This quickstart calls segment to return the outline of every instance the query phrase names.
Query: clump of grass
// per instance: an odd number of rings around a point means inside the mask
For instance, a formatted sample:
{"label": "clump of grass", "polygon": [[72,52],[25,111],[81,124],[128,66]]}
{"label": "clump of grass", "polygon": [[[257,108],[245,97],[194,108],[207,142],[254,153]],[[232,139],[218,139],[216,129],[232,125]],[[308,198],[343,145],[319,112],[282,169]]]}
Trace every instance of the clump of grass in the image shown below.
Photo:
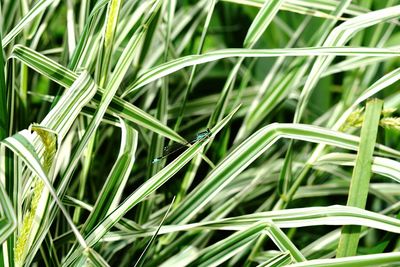
{"label": "clump of grass", "polygon": [[[400,78],[398,40],[400,7],[393,1],[325,1],[322,6],[314,1],[260,1],[256,0],[192,1],[141,0],[137,1],[6,1],[2,2],[2,52],[0,56],[0,199],[2,214],[0,233],[2,248],[1,266],[133,266],[337,266],[398,264],[400,260],[397,243],[400,230],[399,212],[400,146],[398,142],[400,94],[396,83]],[[207,138],[192,138],[207,130]],[[176,151],[164,146],[182,144]]]}

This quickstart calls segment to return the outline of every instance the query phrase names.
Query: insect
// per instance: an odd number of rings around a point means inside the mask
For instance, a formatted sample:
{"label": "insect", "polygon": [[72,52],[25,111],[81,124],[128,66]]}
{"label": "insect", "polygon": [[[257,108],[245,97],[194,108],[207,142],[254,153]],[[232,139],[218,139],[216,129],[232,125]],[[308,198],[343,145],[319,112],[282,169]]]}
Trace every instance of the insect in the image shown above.
{"label": "insect", "polygon": [[212,133],[211,132],[209,128],[206,129],[208,130],[197,133],[196,137],[192,140],[185,144],[178,144],[174,146],[168,146],[164,147],[163,152],[163,154],[159,157],[153,159],[152,163],[156,163],[160,161],[170,155],[175,153],[180,150],[190,145],[193,145],[194,143],[203,141],[211,136]]}

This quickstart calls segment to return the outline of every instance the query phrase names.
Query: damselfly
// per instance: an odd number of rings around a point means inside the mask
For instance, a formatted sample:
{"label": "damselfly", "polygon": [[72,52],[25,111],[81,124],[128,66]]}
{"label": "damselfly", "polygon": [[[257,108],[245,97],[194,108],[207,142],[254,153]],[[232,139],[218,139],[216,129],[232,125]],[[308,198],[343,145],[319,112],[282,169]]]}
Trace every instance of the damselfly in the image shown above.
{"label": "damselfly", "polygon": [[194,139],[189,142],[185,144],[178,144],[174,146],[168,146],[164,147],[163,152],[163,154],[159,157],[153,159],[152,163],[156,163],[160,161],[168,156],[177,152],[190,145],[192,145],[197,142],[200,142],[206,139],[211,136],[211,132],[209,128],[208,127],[206,131],[199,132]]}

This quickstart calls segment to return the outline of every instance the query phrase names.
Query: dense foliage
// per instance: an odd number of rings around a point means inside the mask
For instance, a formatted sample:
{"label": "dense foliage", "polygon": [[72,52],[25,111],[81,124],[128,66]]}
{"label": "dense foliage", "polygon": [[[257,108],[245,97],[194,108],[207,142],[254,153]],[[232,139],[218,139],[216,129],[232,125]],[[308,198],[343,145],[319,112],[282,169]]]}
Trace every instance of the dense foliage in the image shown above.
{"label": "dense foliage", "polygon": [[400,105],[399,79],[400,1],[302,0],[201,0],[197,1],[155,0],[49,0],[27,1],[1,0],[1,7],[0,114],[0,208],[1,266],[366,266],[399,265],[400,201],[400,120],[397,109]]}

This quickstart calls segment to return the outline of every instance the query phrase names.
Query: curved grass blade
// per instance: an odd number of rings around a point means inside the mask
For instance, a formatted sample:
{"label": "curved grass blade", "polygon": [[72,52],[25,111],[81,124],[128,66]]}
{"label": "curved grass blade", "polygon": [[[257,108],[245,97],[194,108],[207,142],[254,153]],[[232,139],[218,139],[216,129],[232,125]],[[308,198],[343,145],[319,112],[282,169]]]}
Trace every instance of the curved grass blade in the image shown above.
{"label": "curved grass blade", "polygon": [[206,248],[200,252],[196,260],[187,266],[194,267],[199,267],[218,266],[232,257],[249,245],[252,241],[256,240],[263,230],[268,227],[267,223],[262,222],[249,227],[250,228],[238,232],[218,242],[211,246]]}
{"label": "curved grass blade", "polygon": [[87,255],[87,257],[90,261],[93,266],[100,267],[108,267],[110,266],[104,258],[98,253],[93,249],[88,249],[85,254]]}
{"label": "curved grass blade", "polygon": [[[322,12],[318,10],[323,10],[327,12],[333,11],[337,6],[337,2],[333,1],[329,1],[309,0],[286,0],[282,5],[282,10],[285,10],[302,14],[332,19],[332,16],[328,13]],[[263,0],[221,0],[224,2],[229,2],[244,5],[261,8],[264,2]],[[345,14],[353,16],[357,16],[365,13],[370,10],[360,7],[359,5],[352,4],[345,10]],[[333,18],[337,19],[336,17]]]}
{"label": "curved grass blade", "polygon": [[[71,127],[83,106],[91,99],[95,92],[94,87],[91,88],[90,79],[87,73],[83,73],[76,81],[68,92],[65,93],[58,104],[47,115],[41,123],[41,127],[46,128],[56,133],[60,143]],[[30,140],[19,134],[21,142],[27,146],[25,147],[18,143],[19,139],[14,140],[12,136],[10,141],[14,141],[16,147],[13,152],[16,153],[17,149],[27,151],[36,157],[37,157],[35,166],[40,172],[41,164],[40,166],[39,156],[42,157],[43,151],[43,146],[41,141],[37,138],[33,139],[32,142],[26,140]],[[29,251],[25,260],[25,263],[29,264],[42,241],[44,237],[42,230],[48,225],[36,219],[31,227],[30,232],[37,237],[31,241],[34,243],[26,247],[30,250]],[[47,206],[47,201],[49,200],[48,191],[41,194],[47,194],[47,198],[43,197],[37,206]],[[37,218],[44,218],[43,214],[48,209],[40,208],[36,213]],[[49,188],[54,174],[50,171],[49,182],[44,181],[47,188]],[[41,176],[42,180],[47,179],[47,177]],[[21,156],[22,154],[18,152],[17,155]],[[56,196],[53,191],[52,196]],[[62,203],[59,200],[57,204]],[[31,135],[27,134],[28,138]],[[31,162],[34,164],[35,160]]]}
{"label": "curved grass blade", "polygon": [[[341,113],[342,115],[339,117],[331,128],[334,130],[339,130],[353,110],[363,101],[374,95],[392,84],[396,82],[400,79],[400,69],[396,69],[391,72],[383,76],[379,80],[374,83],[359,96],[352,104],[348,109]],[[300,184],[302,179],[304,178],[311,166],[318,158],[325,148],[325,144],[319,144],[314,150],[307,162],[307,164],[303,170],[297,178],[297,182],[293,185],[289,192],[287,197],[290,199],[296,191]],[[286,204],[281,202],[276,205],[276,207],[281,206]]]}
{"label": "curved grass blade", "polygon": [[[345,22],[336,27],[327,38],[323,45],[325,47],[338,46],[342,46],[359,31],[366,28],[382,22],[396,18],[400,15],[400,6],[395,6],[361,15]],[[308,76],[307,80],[301,92],[299,103],[296,109],[294,120],[295,123],[300,122],[301,117],[305,109],[305,107],[311,95],[311,93],[316,84],[319,80],[321,74],[333,60],[333,56],[323,56],[318,58],[314,64],[312,69]]]}
{"label": "curved grass blade", "polygon": [[119,156],[115,162],[111,171],[108,176],[93,208],[81,231],[83,234],[87,234],[88,230],[93,228],[99,220],[103,219],[111,211],[117,207],[122,197],[122,194],[132,169],[134,163],[137,144],[138,133],[121,119],[121,127],[122,135]]}
{"label": "curved grass blade", "polygon": [[290,253],[286,252],[285,252],[278,255],[267,261],[256,266],[257,267],[279,267],[288,265],[291,261]]}
{"label": "curved grass blade", "polygon": [[108,0],[99,0],[101,1],[97,1],[90,14],[85,24],[77,43],[74,51],[71,57],[69,64],[70,69],[72,70],[76,70],[79,64],[79,60],[81,59],[84,52],[84,50],[88,49],[90,46],[88,42],[91,37],[91,33],[94,34],[92,31],[94,30],[95,26],[95,22],[97,18],[98,15],[99,17],[100,10],[110,1]]}
{"label": "curved grass blade", "polygon": [[[372,164],[372,172],[380,175],[385,176],[399,183],[400,183],[400,163],[397,161],[381,157],[373,157]],[[355,165],[356,155],[347,153],[331,153],[322,156],[313,164],[314,166],[325,165],[332,165],[353,166]]]}
{"label": "curved grass blade", "polygon": [[[156,1],[146,17],[143,25],[138,29],[136,33],[129,41],[118,61],[116,69],[114,70],[105,90],[105,93],[101,100],[98,108],[78,145],[63,176],[62,182],[57,190],[62,194],[64,193],[79,160],[88,142],[93,136],[99,125],[106,111],[123,79],[124,76],[130,65],[141,42],[142,42],[146,32],[147,26],[155,17],[162,2]],[[73,257],[73,261],[77,260]],[[71,262],[66,265],[72,264]]]}
{"label": "curved grass blade", "polygon": [[[208,138],[203,142],[196,143],[189,148],[172,162],[155,175],[149,179],[128,197],[112,212],[103,220],[92,229],[87,229],[92,231],[85,237],[90,247],[91,246],[95,245],[128,211],[156,190],[166,182],[197,154],[212,138]],[[238,109],[238,107],[223,120],[210,130],[214,135],[217,134],[231,119]],[[81,255],[81,248],[76,248],[65,261],[65,264],[68,265],[76,260]]]}
{"label": "curved grass blade", "polygon": [[[70,70],[29,48],[19,45],[14,47],[12,56],[17,58],[33,69],[66,88],[70,88],[78,76]],[[147,113],[119,97],[114,95],[114,96],[108,108],[108,114],[114,115],[115,114],[126,120],[139,125],[155,132],[156,132],[165,137],[180,143],[185,143],[187,142],[174,131]],[[94,100],[94,102],[98,105],[104,94],[104,89],[98,87]]]}
{"label": "curved grass blade", "polygon": [[24,130],[2,141],[0,144],[8,148],[15,153],[18,157],[22,159],[24,163],[28,166],[31,171],[41,179],[52,196],[65,217],[67,221],[75,235],[79,243],[83,248],[87,247],[86,243],[79,231],[72,221],[71,217],[70,217],[68,212],[63,205],[51,183],[42,167],[39,159],[32,144],[32,140],[31,135],[28,130]]}
{"label": "curved grass blade", "polygon": [[250,27],[246,35],[243,45],[245,47],[253,47],[259,39],[275,16],[278,11],[280,7],[285,1],[279,0],[274,0],[272,1],[266,1],[263,5],[257,14]]}
{"label": "curved grass blade", "polygon": [[[179,223],[188,221],[210,201],[223,188],[278,140],[283,137],[311,142],[327,144],[347,149],[356,150],[360,141],[358,137],[330,130],[315,126],[296,124],[281,124],[275,123],[264,127],[248,138],[226,157],[222,161],[205,179],[181,204],[178,208],[172,211],[167,223]],[[385,153],[384,154],[396,157],[400,157],[400,152],[377,144],[378,149]]]}
{"label": "curved grass blade", "polygon": [[289,266],[296,267],[337,267],[360,266],[381,266],[389,264],[397,264],[400,260],[400,252],[392,252],[388,253],[380,253],[371,255],[359,256],[348,257],[342,258],[332,259],[310,260],[304,263],[298,263]]}
{"label": "curved grass blade", "polygon": [[[0,215],[1,215],[0,220],[0,244],[3,244],[7,239],[15,230],[17,226],[17,218],[10,199],[5,191],[2,183],[0,183],[0,202],[1,206]],[[2,159],[5,159],[3,152],[6,152],[2,149],[1,150]]]}
{"label": "curved grass blade", "polygon": [[[300,208],[262,212],[258,212],[241,216],[225,218],[211,221],[206,221],[188,224],[172,225],[162,226],[158,235],[182,231],[203,230],[214,230],[237,231],[244,230],[253,224],[259,222],[268,222],[272,221],[278,228],[294,228],[327,225],[358,225],[395,233],[400,233],[400,220],[392,217],[354,207],[338,205],[331,205],[333,206]],[[129,234],[122,236],[119,234],[114,236],[110,233],[103,239],[106,241],[114,241],[128,239],[128,240],[143,237],[152,236],[156,230],[153,226],[145,231],[133,231]]]}
{"label": "curved grass blade", "polygon": [[149,70],[142,74],[131,87],[126,90],[122,96],[124,97],[144,86],[158,79],[184,68],[190,66],[202,64],[226,58],[237,57],[262,57],[297,56],[324,56],[376,56],[380,57],[384,56],[391,57],[399,56],[400,52],[392,49],[372,48],[361,47],[357,48],[349,47],[309,47],[307,48],[268,49],[226,49],[209,52],[201,55],[194,55],[182,57],[160,65]]}
{"label": "curved grass blade", "polygon": [[41,15],[44,10],[54,2],[54,0],[42,0],[38,2],[37,2],[33,8],[27,13],[11,31],[3,38],[3,42],[2,47],[4,48],[22,31],[25,26],[29,25],[29,24],[36,16]]}
{"label": "curved grass blade", "polygon": [[[345,122],[348,117],[358,105],[362,102],[378,93],[396,82],[400,79],[400,68],[398,68],[380,78],[379,80],[374,83],[361,94],[352,104],[347,110],[342,113],[342,114],[332,127],[333,130],[339,130],[340,128]],[[324,144],[318,145],[309,159],[308,162],[309,163],[315,162],[318,157],[324,148]]]}
{"label": "curved grass blade", "polygon": [[198,249],[192,246],[187,246],[189,247],[185,248],[176,255],[175,255],[171,257],[160,265],[160,267],[180,266],[187,266],[188,264],[196,259],[198,255]]}

